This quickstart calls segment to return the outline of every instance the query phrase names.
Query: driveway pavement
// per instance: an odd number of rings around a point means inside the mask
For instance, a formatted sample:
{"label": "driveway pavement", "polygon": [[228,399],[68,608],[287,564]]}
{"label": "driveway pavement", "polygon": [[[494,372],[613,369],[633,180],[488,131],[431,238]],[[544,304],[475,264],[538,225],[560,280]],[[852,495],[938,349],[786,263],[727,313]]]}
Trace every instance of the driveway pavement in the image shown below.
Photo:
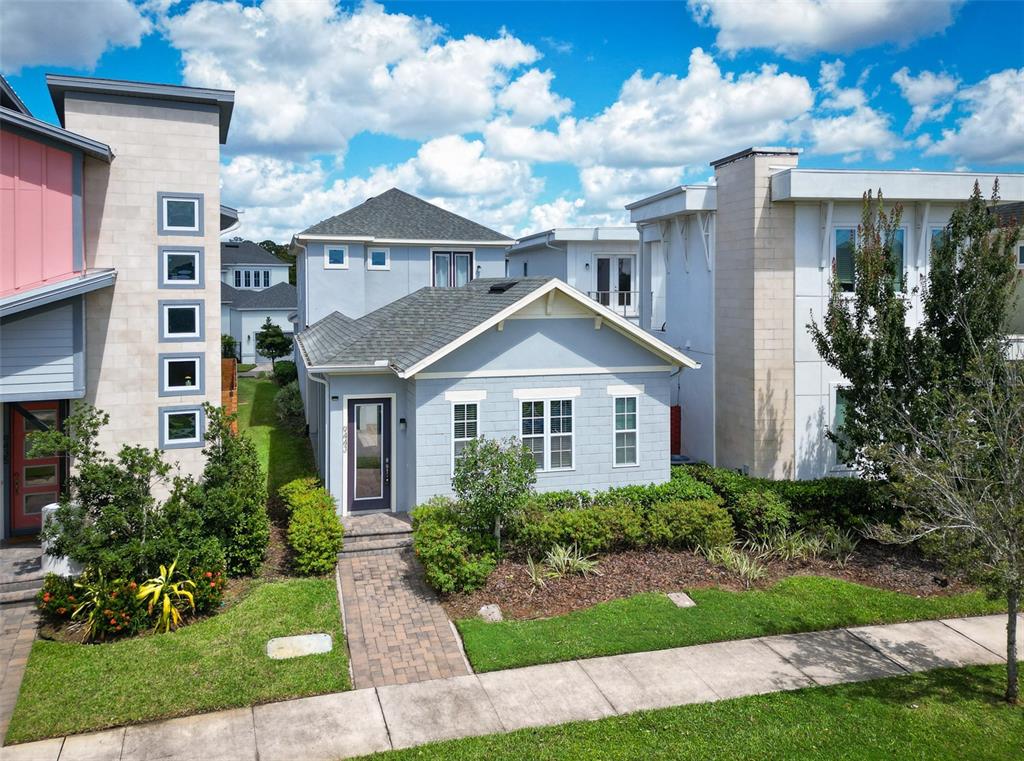
{"label": "driveway pavement", "polygon": [[443,740],[581,720],[594,720],[629,712],[822,685],[862,681],[942,667],[1003,662],[1006,617],[997,615],[785,635],[583,660],[407,684],[378,687],[176,719],[4,748],[2,761],[115,761],[119,759],[177,761],[325,761]]}

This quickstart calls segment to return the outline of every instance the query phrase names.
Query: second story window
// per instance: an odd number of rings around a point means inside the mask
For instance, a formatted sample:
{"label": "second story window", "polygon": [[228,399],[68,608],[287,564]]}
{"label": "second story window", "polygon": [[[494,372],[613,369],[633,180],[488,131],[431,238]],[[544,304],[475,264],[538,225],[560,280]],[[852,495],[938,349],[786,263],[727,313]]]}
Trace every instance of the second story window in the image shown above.
{"label": "second story window", "polygon": [[244,274],[244,286],[247,288],[251,288],[251,271],[245,269]]}
{"label": "second story window", "polygon": [[386,248],[369,248],[367,256],[367,269],[372,270],[390,270],[390,251]]}
{"label": "second story window", "polygon": [[158,193],[158,234],[165,235],[180,235],[199,236],[203,235],[203,194],[173,193]]}
{"label": "second story window", "polygon": [[270,270],[263,270],[263,287],[266,288],[270,286]]}
{"label": "second story window", "polygon": [[1018,267],[1024,268],[1024,245],[1018,246],[1017,257]]}
{"label": "second story window", "polygon": [[234,270],[234,288],[241,288],[241,270]]}
{"label": "second story window", "polygon": [[854,259],[856,240],[856,228],[836,228],[834,234],[834,273],[843,292],[854,292]]}
{"label": "second story window", "polygon": [[326,246],[324,254],[324,269],[348,269],[348,264],[347,247],[343,246]]}
{"label": "second story window", "polygon": [[432,286],[437,287],[460,287],[469,283],[473,278],[473,251],[432,251]]}
{"label": "second story window", "polygon": [[159,280],[158,284],[160,288],[179,288],[186,289],[203,287],[203,250],[199,248],[158,247],[159,263]]}

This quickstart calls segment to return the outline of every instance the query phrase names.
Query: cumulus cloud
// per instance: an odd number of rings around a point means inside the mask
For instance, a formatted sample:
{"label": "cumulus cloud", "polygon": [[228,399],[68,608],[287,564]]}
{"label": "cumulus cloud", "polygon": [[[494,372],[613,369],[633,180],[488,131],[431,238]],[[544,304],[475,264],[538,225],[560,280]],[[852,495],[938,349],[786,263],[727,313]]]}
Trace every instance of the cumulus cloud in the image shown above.
{"label": "cumulus cloud", "polygon": [[961,89],[956,96],[958,106],[964,115],[956,120],[955,127],[942,130],[939,140],[922,140],[926,155],[947,155],[965,162],[992,165],[1024,162],[1024,68],[1004,70],[991,75],[977,84]]}
{"label": "cumulus cloud", "polygon": [[846,162],[860,161],[865,151],[873,152],[876,158],[881,161],[892,160],[895,149],[901,146],[901,140],[890,130],[890,120],[888,115],[870,106],[868,96],[861,87],[844,88],[841,84],[846,68],[841,60],[830,62],[821,62],[819,77],[819,89],[822,96],[818,114],[808,119],[805,126],[807,135],[812,142],[815,152],[827,155],[841,155]]}
{"label": "cumulus cloud", "polygon": [[745,49],[766,48],[786,56],[803,57],[817,51],[846,52],[886,43],[905,46],[920,38],[942,32],[950,26],[964,0],[761,0],[757,3],[732,0],[687,0],[692,14],[697,22],[718,29],[716,44],[719,49],[732,53]]}
{"label": "cumulus cloud", "polygon": [[499,106],[509,111],[508,122],[514,125],[533,125],[540,124],[551,118],[557,118],[571,110],[574,102],[551,91],[551,84],[554,76],[552,72],[530,69],[502,91],[497,100]]}
{"label": "cumulus cloud", "polygon": [[638,70],[623,85],[616,101],[594,117],[579,119],[569,116],[559,122],[556,131],[520,128],[506,120],[494,120],[484,131],[490,149],[498,156],[546,161],[569,160],[581,166],[642,167],[674,167],[705,162],[735,150],[735,146],[775,140],[788,132],[791,121],[804,114],[814,101],[811,89],[805,78],[778,71],[775,66],[765,65],[758,70],[737,75],[722,72],[713,57],[698,47],[691,52],[687,74],[682,77],[657,73],[648,77]]}
{"label": "cumulus cloud", "polygon": [[44,4],[36,0],[4,0],[0,5],[0,71],[14,75],[24,67],[43,65],[92,69],[106,50],[121,47],[137,47],[152,27],[151,23],[130,0],[52,0]]}
{"label": "cumulus cloud", "polygon": [[946,118],[952,107],[952,97],[959,87],[959,79],[948,74],[923,71],[917,78],[910,74],[909,68],[904,66],[892,75],[892,80],[899,88],[903,97],[912,108],[911,118],[905,127],[905,132],[912,132],[928,121],[936,121]]}
{"label": "cumulus cloud", "polygon": [[244,209],[242,234],[257,239],[287,240],[291,235],[320,220],[341,212],[392,187],[398,187],[502,232],[512,233],[527,216],[534,200],[543,188],[543,183],[532,175],[529,164],[519,161],[500,161],[485,155],[482,141],[451,135],[425,142],[414,157],[400,163],[375,167],[364,177],[330,179],[330,172],[319,161],[306,162],[267,157],[239,156],[229,161],[222,171],[224,199]]}
{"label": "cumulus cloud", "polygon": [[267,0],[252,6],[201,0],[180,13],[164,17],[162,27],[172,45],[182,53],[185,84],[233,89],[236,93],[236,109],[230,151],[294,157],[329,152],[342,156],[351,137],[361,132],[374,132],[421,140],[481,128],[496,110],[498,96],[508,84],[510,73],[539,59],[537,49],[504,32],[489,40],[472,34],[454,40],[429,19],[388,11],[369,1],[348,13],[332,0]]}

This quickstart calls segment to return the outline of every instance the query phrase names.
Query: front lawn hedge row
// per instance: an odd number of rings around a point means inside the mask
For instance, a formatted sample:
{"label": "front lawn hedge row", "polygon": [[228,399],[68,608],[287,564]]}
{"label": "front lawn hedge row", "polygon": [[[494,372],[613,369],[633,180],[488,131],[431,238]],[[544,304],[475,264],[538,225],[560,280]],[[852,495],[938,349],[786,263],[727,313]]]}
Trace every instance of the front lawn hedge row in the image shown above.
{"label": "front lawn hedge row", "polygon": [[414,551],[424,567],[425,577],[429,584],[440,592],[448,594],[455,592],[470,591],[483,585],[496,566],[497,560],[497,544],[493,537],[465,530],[463,519],[452,500],[442,497],[435,497],[426,503],[414,509],[411,514],[412,519]]}
{"label": "front lawn hedge row", "polygon": [[287,535],[289,544],[294,554],[293,565],[300,573],[308,575],[322,575],[332,572],[337,562],[337,557],[343,548],[344,532],[343,526],[337,515],[335,501],[331,494],[321,486],[316,478],[300,478],[286,484],[279,489],[278,495],[289,515]]}
{"label": "front lawn hedge row", "polygon": [[[830,477],[803,481],[778,480],[750,477],[728,469],[697,464],[673,468],[677,472],[683,472],[713,489],[733,516],[738,528],[745,533],[756,534],[768,532],[773,528],[823,528],[828,526],[856,529],[875,522],[897,522],[899,515],[890,488],[885,483],[855,478]],[[781,499],[790,514],[786,516],[775,497]]]}

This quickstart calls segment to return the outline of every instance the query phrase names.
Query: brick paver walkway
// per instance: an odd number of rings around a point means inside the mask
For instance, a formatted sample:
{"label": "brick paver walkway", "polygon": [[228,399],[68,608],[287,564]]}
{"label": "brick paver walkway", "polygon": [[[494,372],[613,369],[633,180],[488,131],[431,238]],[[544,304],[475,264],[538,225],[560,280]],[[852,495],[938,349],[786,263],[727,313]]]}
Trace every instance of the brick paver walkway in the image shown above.
{"label": "brick paver walkway", "polygon": [[344,613],[345,630],[350,652],[354,687],[359,688],[401,684],[470,674],[470,670],[445,611],[424,581],[422,571],[410,549],[382,554],[359,556],[341,556],[338,568]]}
{"label": "brick paver walkway", "polygon": [[0,744],[1,746],[14,709],[25,668],[36,632],[38,620],[34,602],[0,606]]}

